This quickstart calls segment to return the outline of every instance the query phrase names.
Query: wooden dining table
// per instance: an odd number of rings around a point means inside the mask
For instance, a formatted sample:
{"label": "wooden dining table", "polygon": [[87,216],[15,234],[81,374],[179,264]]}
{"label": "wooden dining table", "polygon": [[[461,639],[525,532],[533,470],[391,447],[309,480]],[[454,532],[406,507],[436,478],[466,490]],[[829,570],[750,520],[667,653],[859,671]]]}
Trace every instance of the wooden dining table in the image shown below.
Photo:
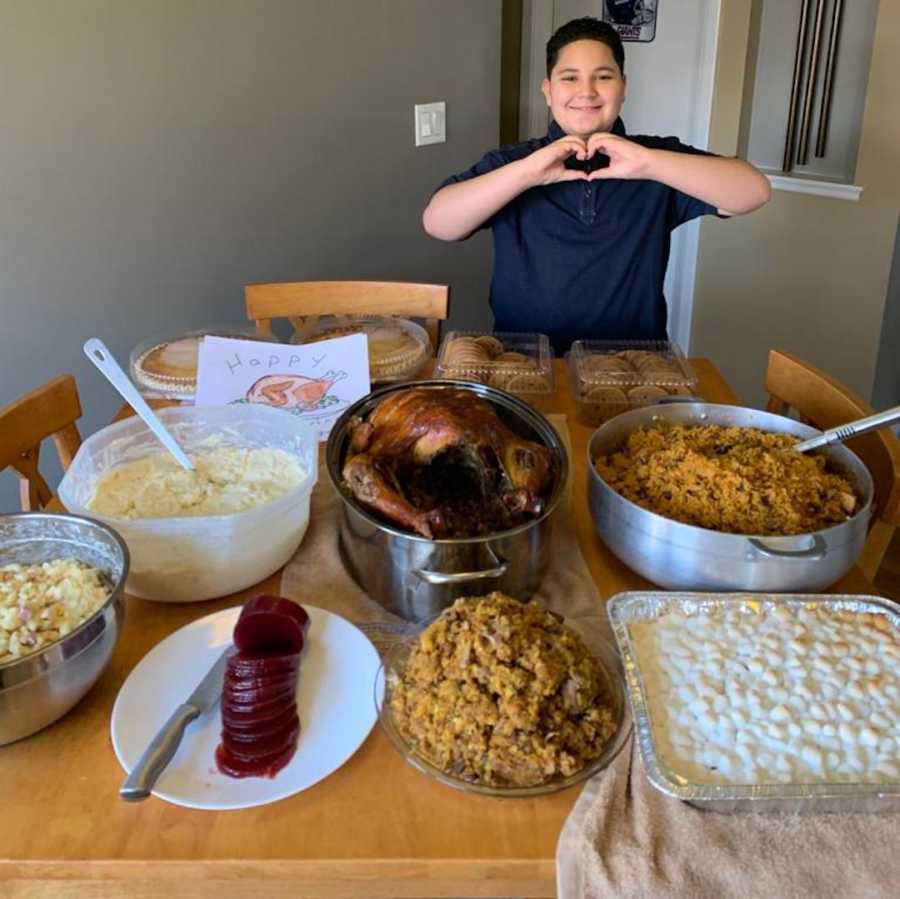
{"label": "wooden dining table", "polygon": [[[359,750],[335,773],[303,792],[272,804],[243,810],[212,812],[178,807],[154,797],[139,803],[124,803],[117,795],[124,776],[110,744],[110,715],[116,695],[130,671],[161,639],[200,617],[241,603],[249,594],[279,591],[280,571],[253,588],[213,601],[174,605],[127,597],[124,628],[109,666],[87,696],[61,720],[36,735],[0,749],[0,896],[150,896],[195,897],[242,895],[285,897],[547,897],[555,895],[555,850],[559,832],[581,790],[579,786],[537,799],[498,799],[459,792],[426,777],[405,762],[376,725]],[[570,431],[578,544],[602,598],[650,585],[614,558],[594,532],[586,496],[587,443],[593,429],[580,422],[564,364],[557,360],[555,393],[534,403],[546,412],[565,413]],[[710,360],[693,359],[701,396],[711,402],[734,403],[738,400]],[[855,567],[833,590],[850,593],[877,592]]]}

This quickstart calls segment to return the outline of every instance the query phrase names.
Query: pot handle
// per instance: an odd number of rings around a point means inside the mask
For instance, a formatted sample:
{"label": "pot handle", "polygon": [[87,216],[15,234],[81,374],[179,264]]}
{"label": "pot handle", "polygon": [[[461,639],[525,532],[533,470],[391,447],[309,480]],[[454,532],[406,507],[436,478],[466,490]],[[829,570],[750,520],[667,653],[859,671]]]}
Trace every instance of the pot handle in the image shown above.
{"label": "pot handle", "polygon": [[670,395],[665,397],[661,397],[654,401],[653,405],[671,405],[687,403],[706,403],[707,401],[699,395],[692,394],[690,395]]}
{"label": "pot handle", "polygon": [[478,571],[448,573],[423,569],[414,569],[412,573],[429,584],[436,585],[457,584],[487,578],[498,578],[503,576],[508,568],[508,562],[500,559],[489,546],[484,546],[494,567]]}
{"label": "pot handle", "polygon": [[753,549],[762,555],[775,558],[790,559],[802,561],[813,561],[820,560],[825,557],[827,548],[824,539],[816,533],[813,537],[813,543],[810,548],[803,550],[781,550],[766,546],[760,539],[750,537],[749,542]]}

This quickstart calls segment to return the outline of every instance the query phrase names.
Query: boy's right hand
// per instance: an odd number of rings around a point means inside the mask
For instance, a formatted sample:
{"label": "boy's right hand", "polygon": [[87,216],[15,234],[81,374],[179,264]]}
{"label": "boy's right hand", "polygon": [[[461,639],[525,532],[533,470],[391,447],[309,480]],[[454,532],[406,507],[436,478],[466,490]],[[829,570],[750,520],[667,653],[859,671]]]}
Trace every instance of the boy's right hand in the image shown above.
{"label": "boy's right hand", "polygon": [[570,157],[585,161],[588,157],[588,148],[585,141],[575,135],[567,135],[525,157],[521,162],[527,169],[531,186],[542,186],[562,181],[587,179],[587,172],[565,168],[565,161]]}

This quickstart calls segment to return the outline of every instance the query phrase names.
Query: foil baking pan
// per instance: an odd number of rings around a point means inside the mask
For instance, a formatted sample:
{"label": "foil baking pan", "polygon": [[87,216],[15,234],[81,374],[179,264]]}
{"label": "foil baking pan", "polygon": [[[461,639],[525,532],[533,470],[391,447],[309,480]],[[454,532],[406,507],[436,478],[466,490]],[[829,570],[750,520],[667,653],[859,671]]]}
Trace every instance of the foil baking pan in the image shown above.
{"label": "foil baking pan", "polygon": [[627,690],[632,711],[635,737],[638,741],[645,771],[651,784],[662,793],[703,809],[727,812],[768,812],[791,813],[850,812],[872,813],[900,812],[900,783],[786,783],[749,785],[693,783],[672,770],[657,751],[646,701],[641,670],[629,628],[632,621],[653,619],[675,610],[687,614],[706,613],[741,603],[754,611],[779,606],[825,605],[834,611],[884,614],[900,631],[900,605],[881,597],[862,595],[709,593],[633,591],[618,594],[608,601],[607,610],[622,658]]}

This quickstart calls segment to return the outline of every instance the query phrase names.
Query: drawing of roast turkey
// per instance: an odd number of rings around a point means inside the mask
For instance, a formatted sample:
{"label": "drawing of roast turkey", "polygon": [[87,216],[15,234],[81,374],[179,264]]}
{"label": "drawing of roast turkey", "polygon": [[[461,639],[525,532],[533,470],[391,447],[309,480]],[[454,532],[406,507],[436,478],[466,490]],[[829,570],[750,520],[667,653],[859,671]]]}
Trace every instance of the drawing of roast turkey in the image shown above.
{"label": "drawing of roast turkey", "polygon": [[329,371],[325,376],[316,379],[298,374],[277,374],[267,375],[257,380],[247,392],[247,401],[254,403],[262,403],[285,409],[311,410],[328,392],[332,385],[346,377],[346,373]]}

